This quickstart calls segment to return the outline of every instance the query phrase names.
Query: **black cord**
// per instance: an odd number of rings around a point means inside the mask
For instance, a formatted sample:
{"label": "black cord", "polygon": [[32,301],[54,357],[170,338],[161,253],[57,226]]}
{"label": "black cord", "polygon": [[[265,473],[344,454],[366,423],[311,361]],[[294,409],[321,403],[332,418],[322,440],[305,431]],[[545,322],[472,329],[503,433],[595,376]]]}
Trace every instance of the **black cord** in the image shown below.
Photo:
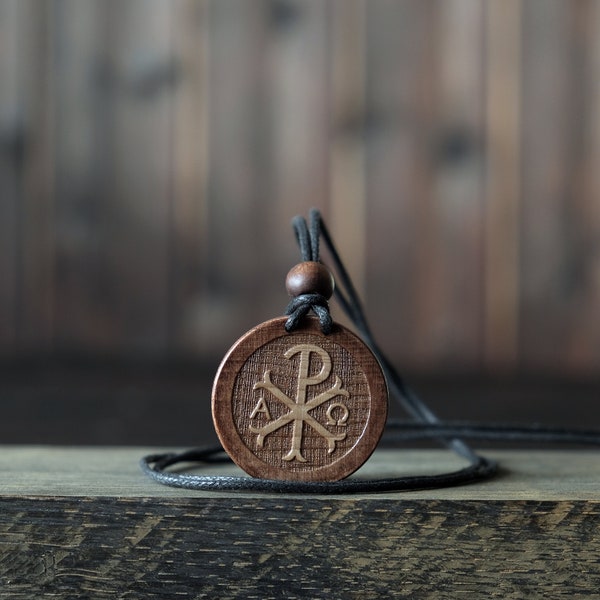
{"label": "black cord", "polygon": [[[285,324],[286,331],[290,332],[297,328],[307,313],[311,310],[316,314],[319,319],[322,332],[326,335],[332,332],[333,322],[331,317],[327,298],[317,293],[301,294],[292,299],[283,313],[289,317]],[[302,260],[306,262],[320,262],[319,243],[321,228],[321,220],[318,211],[312,210],[310,227],[302,216],[297,216],[292,220],[292,224],[300,250]]]}
{"label": "black cord", "polygon": [[402,442],[435,438],[447,438],[454,437],[471,440],[528,443],[582,445],[600,446],[600,430],[577,430],[566,428],[538,425],[522,426],[510,424],[492,424],[468,422],[446,421],[435,424],[417,424],[391,418],[386,425],[386,430],[383,442]]}
{"label": "black cord", "polygon": [[[314,208],[310,213],[310,225],[301,217],[296,217],[292,223],[303,261],[319,261],[319,239],[323,239],[331,256],[337,276],[337,283],[334,294],[343,309],[381,364],[392,396],[414,420],[409,422],[389,418],[383,442],[394,443],[426,439],[434,439],[444,444],[469,462],[468,466],[460,470],[436,475],[410,476],[367,480],[355,478],[334,482],[301,482],[260,479],[249,477],[198,475],[168,471],[169,467],[186,463],[207,464],[230,461],[220,446],[189,450],[181,453],[153,454],[141,459],[142,470],[156,481],[169,486],[208,491],[242,491],[284,493],[342,494],[404,491],[445,487],[470,483],[491,477],[499,470],[496,462],[478,454],[467,445],[464,439],[496,441],[581,444],[600,447],[600,430],[577,431],[563,428],[444,422],[412,391],[378,346],[371,331],[358,294],[319,212]],[[322,326],[330,316],[327,301],[321,297],[304,299],[300,296],[294,306],[287,306],[294,328],[311,308],[318,314]]]}
{"label": "black cord", "polygon": [[[318,228],[329,250],[338,275],[337,279],[341,285],[337,285],[334,292],[343,309],[349,318],[357,328],[362,337],[379,361],[386,377],[390,391],[395,399],[407,413],[417,421],[432,424],[441,422],[438,418],[416,394],[409,387],[381,350],[375,340],[363,309],[360,298],[333,242],[332,238],[319,213],[316,209],[311,209],[311,221],[318,224]],[[476,462],[479,458],[462,440],[454,439],[443,442],[471,462]]]}
{"label": "black cord", "polygon": [[439,475],[411,476],[380,479],[349,479],[333,482],[309,482],[260,479],[250,477],[195,475],[165,471],[169,466],[191,462],[197,465],[213,463],[221,459],[228,460],[220,446],[193,450],[177,454],[157,454],[144,457],[141,462],[142,470],[149,476],[160,483],[174,487],[207,491],[238,491],[301,494],[306,493],[327,495],[384,492],[394,492],[445,487],[463,484],[486,478],[494,474],[498,470],[495,462],[482,457],[465,468],[449,473]]}

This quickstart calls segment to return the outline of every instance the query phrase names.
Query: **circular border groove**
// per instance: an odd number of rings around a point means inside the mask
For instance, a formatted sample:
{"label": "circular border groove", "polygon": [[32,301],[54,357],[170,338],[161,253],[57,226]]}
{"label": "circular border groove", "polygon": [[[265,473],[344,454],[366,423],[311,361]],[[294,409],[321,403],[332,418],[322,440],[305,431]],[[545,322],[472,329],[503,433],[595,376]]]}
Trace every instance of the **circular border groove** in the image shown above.
{"label": "circular border groove", "polygon": [[[318,319],[308,316],[297,329],[289,333],[283,328],[288,317],[280,317],[258,325],[240,338],[226,354],[217,372],[212,393],[212,415],[217,434],[225,450],[236,464],[249,474],[259,478],[305,481],[336,481],[353,473],[369,458],[381,438],[387,417],[388,397],[386,381],[378,361],[364,342],[348,329],[336,323],[331,333],[326,336],[321,332]],[[303,437],[303,432],[309,430],[313,437]],[[282,460],[272,460],[276,452]],[[347,376],[339,377],[340,368]]]}

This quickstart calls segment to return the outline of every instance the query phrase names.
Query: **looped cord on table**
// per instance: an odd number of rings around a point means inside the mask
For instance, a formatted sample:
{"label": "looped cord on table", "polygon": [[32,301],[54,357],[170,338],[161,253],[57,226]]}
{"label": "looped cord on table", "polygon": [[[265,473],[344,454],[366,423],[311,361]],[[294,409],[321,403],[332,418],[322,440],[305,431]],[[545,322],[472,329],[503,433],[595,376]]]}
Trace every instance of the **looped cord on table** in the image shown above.
{"label": "looped cord on table", "polygon": [[[301,216],[292,221],[303,260],[319,260],[319,238],[324,241],[331,256],[337,276],[334,294],[343,309],[379,361],[386,377],[390,393],[411,417],[413,421],[388,420],[383,440],[387,445],[410,440],[434,439],[442,443],[469,462],[468,466],[456,471],[434,475],[410,476],[379,479],[364,479],[354,478],[333,482],[304,482],[258,479],[250,477],[200,475],[166,471],[170,467],[182,463],[211,464],[230,461],[220,446],[188,450],[180,453],[152,454],[141,459],[142,471],[155,480],[168,486],[208,491],[241,491],[285,493],[343,494],[405,491],[446,487],[480,481],[494,475],[498,469],[496,462],[476,453],[464,440],[508,441],[550,443],[562,443],[600,446],[600,430],[579,431],[562,428],[443,422],[431,410],[409,387],[378,346],[369,327],[359,296],[318,211],[314,208],[310,214],[310,227]],[[315,305],[326,310],[319,299],[311,298],[293,309],[291,317],[300,319]],[[306,311],[299,317],[293,317],[296,310],[307,305]]]}

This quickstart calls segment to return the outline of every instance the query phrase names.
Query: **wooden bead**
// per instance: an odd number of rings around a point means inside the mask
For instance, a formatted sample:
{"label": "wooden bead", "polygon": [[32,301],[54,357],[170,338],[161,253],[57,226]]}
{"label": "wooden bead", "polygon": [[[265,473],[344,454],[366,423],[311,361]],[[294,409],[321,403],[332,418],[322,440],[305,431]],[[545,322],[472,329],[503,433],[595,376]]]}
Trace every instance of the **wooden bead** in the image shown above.
{"label": "wooden bead", "polygon": [[311,261],[296,264],[289,272],[286,278],[286,288],[289,295],[295,297],[305,294],[317,293],[328,299],[332,296],[335,285],[333,275],[322,263]]}

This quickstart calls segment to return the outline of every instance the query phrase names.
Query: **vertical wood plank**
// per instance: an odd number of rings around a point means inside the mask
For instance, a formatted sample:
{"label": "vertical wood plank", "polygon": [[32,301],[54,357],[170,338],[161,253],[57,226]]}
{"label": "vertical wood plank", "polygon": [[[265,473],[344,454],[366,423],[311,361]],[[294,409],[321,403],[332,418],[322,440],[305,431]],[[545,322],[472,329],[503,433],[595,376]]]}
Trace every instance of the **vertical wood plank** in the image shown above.
{"label": "vertical wood plank", "polygon": [[300,258],[289,223],[292,217],[298,214],[306,216],[310,207],[320,208],[326,216],[329,208],[330,134],[330,98],[331,2],[319,0],[288,0],[271,4],[269,42],[269,110],[271,184],[270,205],[265,215],[269,230],[270,257],[273,281],[269,283],[272,310],[280,315],[287,300],[283,284],[286,273]]}
{"label": "vertical wood plank", "polygon": [[172,17],[170,4],[159,0],[133,0],[123,3],[115,0],[110,2],[110,28],[109,51],[115,87],[111,101],[110,182],[106,189],[105,220],[108,238],[107,257],[110,269],[114,296],[112,309],[117,327],[115,342],[121,351],[141,354],[163,352],[168,340],[168,232],[171,179],[172,121],[172,98],[178,75],[172,58]]}
{"label": "vertical wood plank", "polygon": [[569,335],[564,363],[575,372],[596,372],[600,364],[600,323],[598,316],[600,301],[600,171],[598,167],[600,163],[600,3],[592,1],[576,3],[575,45],[581,66],[579,85],[581,97],[576,123],[581,132],[581,147],[574,175],[577,179],[573,191],[574,216],[571,235],[568,241],[577,263],[571,266],[576,287],[571,308]]}
{"label": "vertical wood plank", "polygon": [[222,352],[244,331],[257,322],[273,316],[263,303],[265,282],[271,279],[269,272],[270,261],[262,261],[268,248],[273,253],[270,239],[264,228],[264,216],[267,205],[269,163],[268,158],[268,112],[266,83],[265,52],[270,3],[263,0],[251,3],[244,0],[219,0],[210,4],[210,57],[208,115],[210,121],[207,212],[209,237],[208,241],[207,292],[203,310],[201,334],[204,338],[215,341],[215,352]]}
{"label": "vertical wood plank", "polygon": [[574,51],[579,41],[574,31],[574,8],[578,5],[554,0],[546,1],[533,0],[523,4],[523,65],[522,164],[527,166],[522,176],[522,194],[521,287],[522,291],[520,349],[523,354],[522,366],[532,368],[561,368],[564,364],[566,344],[575,315],[571,312],[580,281],[576,267],[578,262],[572,251],[573,196],[581,138],[581,122],[579,95],[581,91],[581,64]]}
{"label": "vertical wood plank", "polygon": [[18,345],[23,352],[45,352],[51,350],[53,341],[54,283],[54,240],[55,236],[52,152],[52,144],[54,132],[54,87],[53,74],[55,59],[55,51],[52,16],[55,6],[54,2],[40,3],[33,0],[22,0],[19,4],[23,26],[19,33],[19,52],[22,59],[19,66],[21,100],[26,136],[22,172],[18,175],[22,178],[19,205],[19,301],[17,321]]}
{"label": "vertical wood plank", "polygon": [[171,3],[173,14],[173,51],[180,75],[173,99],[173,147],[172,162],[173,174],[169,293],[170,346],[173,351],[193,352],[211,356],[215,340],[203,336],[202,323],[206,316],[205,301],[207,294],[207,274],[210,257],[208,253],[208,240],[209,236],[207,199],[208,191],[208,152],[210,127],[209,116],[209,46],[211,37],[208,0],[177,0]]}
{"label": "vertical wood plank", "polygon": [[369,3],[369,46],[368,89],[370,119],[374,125],[369,140],[368,160],[369,202],[372,218],[369,232],[370,262],[369,287],[375,319],[384,323],[380,333],[405,365],[471,368],[479,364],[481,354],[483,210],[482,206],[483,168],[480,133],[483,120],[484,97],[482,51],[482,7],[477,3],[460,0],[446,3]]}
{"label": "vertical wood plank", "polygon": [[486,41],[487,45],[486,84],[486,141],[487,151],[485,200],[486,204],[485,243],[485,331],[484,335],[485,363],[488,368],[515,368],[518,358],[520,273],[519,269],[521,181],[521,68],[522,4],[520,0],[508,0],[504,2],[491,2],[486,4]]}
{"label": "vertical wood plank", "polygon": [[83,350],[94,352],[164,352],[167,338],[167,254],[170,172],[170,92],[175,80],[170,51],[171,34],[169,14],[165,3],[116,3],[61,0],[57,5],[57,38],[60,50],[57,66],[57,101],[56,172],[58,234],[57,343],[64,351]]}
{"label": "vertical wood plank", "polygon": [[20,21],[19,0],[8,0],[0,4],[0,83],[0,163],[0,354],[13,354],[16,349],[16,325],[18,298],[17,273],[18,251],[18,209],[20,185],[19,168],[22,163],[23,123],[19,99],[19,32],[22,26]]}
{"label": "vertical wood plank", "polygon": [[63,352],[116,349],[117,327],[112,311],[115,294],[115,284],[106,258],[112,241],[107,209],[111,201],[108,191],[111,178],[109,173],[111,124],[110,113],[110,91],[114,89],[110,76],[105,45],[109,26],[107,8],[101,0],[82,2],[75,0],[57,0],[54,15],[57,58],[54,70],[56,123],[53,157],[55,171],[56,271],[55,344]]}
{"label": "vertical wood plank", "polygon": [[480,2],[469,0],[451,0],[435,4],[436,11],[433,17],[436,41],[434,64],[431,74],[433,92],[432,129],[429,134],[430,156],[424,166],[430,170],[428,176],[432,183],[431,195],[417,208],[422,235],[415,248],[419,261],[415,282],[418,286],[419,302],[416,325],[419,330],[417,348],[429,361],[444,367],[478,368],[481,360],[483,211],[483,152],[481,134],[484,110],[483,57],[483,7]]}
{"label": "vertical wood plank", "polygon": [[431,87],[433,67],[433,51],[432,2],[415,1],[391,2],[382,0],[368,3],[367,26],[367,87],[366,103],[369,122],[366,152],[366,185],[368,201],[367,236],[367,254],[370,267],[367,274],[368,308],[374,331],[383,347],[402,365],[423,362],[426,351],[421,345],[420,331],[415,327],[420,299],[417,288],[419,247],[428,242],[419,226],[420,207],[430,201],[430,186],[427,167],[428,147],[426,142],[434,126],[432,116],[433,95]]}
{"label": "vertical wood plank", "polygon": [[332,234],[337,241],[339,251],[344,258],[346,266],[362,298],[368,302],[366,286],[366,233],[367,201],[365,193],[365,147],[367,128],[367,120],[365,100],[366,70],[366,25],[367,3],[363,0],[336,0],[333,4],[332,52],[331,83],[332,90],[331,192],[330,218]]}

